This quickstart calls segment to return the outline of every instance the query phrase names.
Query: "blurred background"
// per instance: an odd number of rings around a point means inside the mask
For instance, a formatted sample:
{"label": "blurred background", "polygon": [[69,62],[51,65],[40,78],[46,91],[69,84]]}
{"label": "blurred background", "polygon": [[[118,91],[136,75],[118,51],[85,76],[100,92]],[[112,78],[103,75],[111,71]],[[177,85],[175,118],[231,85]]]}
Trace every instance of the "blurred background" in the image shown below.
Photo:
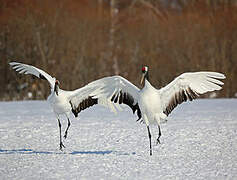
{"label": "blurred background", "polygon": [[180,74],[187,71],[216,71],[224,73],[227,77],[223,90],[215,93],[209,94],[204,97],[237,97],[237,0],[66,0],[0,0],[0,100],[44,99],[48,96],[50,89],[47,82],[28,75],[19,75],[9,67],[8,62],[17,61],[33,65],[42,69],[58,79],[61,83],[61,89],[72,90],[78,88],[96,79],[106,76],[118,74],[123,76],[139,87],[139,83],[142,65],[148,65],[150,69],[150,81],[158,88],[164,86]]}

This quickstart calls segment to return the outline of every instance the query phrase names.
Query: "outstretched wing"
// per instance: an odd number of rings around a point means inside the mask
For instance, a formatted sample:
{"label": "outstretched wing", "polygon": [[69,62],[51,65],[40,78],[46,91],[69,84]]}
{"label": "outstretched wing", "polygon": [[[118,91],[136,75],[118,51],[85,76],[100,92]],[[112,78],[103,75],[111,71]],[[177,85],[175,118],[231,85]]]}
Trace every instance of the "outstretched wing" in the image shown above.
{"label": "outstretched wing", "polygon": [[95,96],[95,92],[99,90],[101,88],[99,84],[99,81],[101,80],[97,80],[83,87],[73,91],[64,91],[67,96],[68,99],[70,104],[71,104],[73,114],[77,117],[79,113],[83,110],[88,108],[94,105],[99,104],[109,108],[114,112],[116,113],[117,112],[115,107],[116,105],[111,102],[111,101],[104,97],[99,97],[101,98],[93,97]]}
{"label": "outstretched wing", "polygon": [[94,97],[98,97],[97,98],[101,97],[105,97],[115,103],[124,104],[128,105],[132,110],[134,114],[137,110],[137,114],[139,119],[138,120],[141,118],[141,112],[138,104],[139,91],[141,90],[124,78],[120,76],[113,76],[111,77],[106,77],[101,79],[96,82],[100,88],[98,88],[97,92],[94,93]]}
{"label": "outstretched wing", "polygon": [[177,105],[188,100],[192,101],[192,100],[196,98],[201,94],[221,89],[224,83],[219,80],[224,79],[225,79],[225,75],[220,73],[214,72],[195,72],[193,73],[184,73],[179,76],[166,86],[162,88],[159,90],[161,98],[161,101],[163,105],[163,112],[168,116]]}
{"label": "outstretched wing", "polygon": [[12,68],[21,74],[30,74],[35,76],[41,79],[47,80],[49,82],[51,89],[53,89],[55,84],[55,78],[52,77],[47,73],[42,70],[30,65],[25,64],[16,62],[11,62],[9,63],[12,67]]}

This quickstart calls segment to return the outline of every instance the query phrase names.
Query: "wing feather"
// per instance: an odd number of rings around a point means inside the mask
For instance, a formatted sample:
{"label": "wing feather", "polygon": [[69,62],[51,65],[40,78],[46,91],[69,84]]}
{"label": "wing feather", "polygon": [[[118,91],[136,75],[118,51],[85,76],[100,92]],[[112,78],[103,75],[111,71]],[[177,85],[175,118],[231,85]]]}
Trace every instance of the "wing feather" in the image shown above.
{"label": "wing feather", "polygon": [[76,90],[71,93],[70,97],[72,101],[75,106],[84,98],[93,97],[91,98],[101,100],[108,106],[112,108],[110,109],[114,109],[114,104],[112,103],[124,104],[128,105],[132,110],[134,114],[137,110],[137,114],[140,120],[141,116],[141,113],[138,104],[139,91],[141,90],[124,78],[120,76],[112,76],[110,77],[106,77],[92,82],[82,88]]}
{"label": "wing feather", "polygon": [[89,97],[85,99],[78,103],[77,103],[70,101],[68,102],[70,103],[72,108],[72,113],[76,116],[74,117],[78,117],[78,113],[79,113],[83,110],[92,106],[98,104],[98,99],[93,99],[93,98],[89,96]]}
{"label": "wing feather", "polygon": [[168,116],[177,105],[188,100],[192,101],[192,100],[197,98],[198,96],[207,92],[209,92],[221,89],[224,83],[219,80],[225,79],[225,75],[220,73],[214,72],[196,72],[192,73],[184,73],[179,76],[166,86],[162,88],[159,90],[163,107],[163,112]]}
{"label": "wing feather", "polygon": [[21,63],[15,62],[10,62],[9,64],[11,65],[14,70],[21,74],[30,74],[35,76],[41,79],[47,80],[49,83],[52,90],[54,87],[55,82],[55,78],[54,78],[44,71],[33,66]]}
{"label": "wing feather", "polygon": [[132,110],[134,114],[137,111],[138,120],[140,120],[141,116],[141,112],[139,106],[138,107],[138,103],[139,91],[141,90],[124,78],[120,76],[111,76],[113,77],[109,77],[103,78],[103,91],[99,94],[106,97],[115,103],[124,104],[128,105]]}
{"label": "wing feather", "polygon": [[[79,113],[83,110],[92,106],[96,104],[99,104],[110,108],[111,110],[112,111],[116,113],[116,109],[114,104],[111,101],[111,100],[101,94],[102,90],[105,85],[104,78],[97,80],[92,82],[81,88],[77,89],[73,91],[68,91],[67,97],[71,105],[72,109],[72,111],[77,118],[78,114]],[[116,105],[117,109],[119,109],[118,105],[117,107]]]}

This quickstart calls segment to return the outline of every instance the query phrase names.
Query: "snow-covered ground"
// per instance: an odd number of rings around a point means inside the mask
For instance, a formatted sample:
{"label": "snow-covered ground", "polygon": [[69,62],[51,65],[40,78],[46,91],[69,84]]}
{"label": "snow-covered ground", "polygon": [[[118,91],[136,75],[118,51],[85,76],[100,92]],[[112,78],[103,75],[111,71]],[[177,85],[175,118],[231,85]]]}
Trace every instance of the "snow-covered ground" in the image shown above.
{"label": "snow-covered ground", "polygon": [[[59,140],[58,123],[49,105],[44,101],[0,102],[0,180],[19,179],[132,179],[237,179],[237,99],[218,99],[216,100],[199,100],[189,103],[184,103],[173,111],[167,123],[161,125],[162,134],[161,139],[161,144],[156,146],[155,142],[158,132],[155,126],[151,128],[153,136],[153,156],[149,156],[149,144],[146,126],[136,122],[136,116],[132,114],[130,109],[126,108],[121,112],[115,115],[103,107],[95,106],[79,114],[79,118],[71,118],[72,125],[69,131],[68,137],[64,142],[66,149],[62,153],[59,149]],[[67,125],[67,120],[63,117],[62,123],[64,130]]]}

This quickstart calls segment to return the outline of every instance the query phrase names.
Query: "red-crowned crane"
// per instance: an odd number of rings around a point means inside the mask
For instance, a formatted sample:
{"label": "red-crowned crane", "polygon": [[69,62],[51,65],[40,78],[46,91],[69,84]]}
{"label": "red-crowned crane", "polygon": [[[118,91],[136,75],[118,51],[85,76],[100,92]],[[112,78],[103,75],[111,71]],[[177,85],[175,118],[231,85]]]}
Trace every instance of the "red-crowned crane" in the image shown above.
{"label": "red-crowned crane", "polygon": [[62,143],[61,126],[60,120],[59,117],[61,115],[66,115],[68,121],[68,125],[66,129],[64,137],[65,139],[67,138],[68,130],[70,126],[69,114],[71,112],[77,117],[80,111],[85,109],[98,103],[109,107],[113,110],[115,110],[112,102],[102,98],[98,99],[99,98],[94,98],[92,97],[93,93],[97,88],[99,83],[96,82],[100,80],[98,80],[91,83],[81,88],[77,89],[73,91],[66,91],[59,88],[60,82],[54,78],[47,73],[42,70],[30,65],[25,64],[16,62],[10,62],[12,63],[8,63],[12,66],[12,68],[21,74],[30,74],[35,76],[41,79],[47,80],[48,81],[51,88],[51,93],[48,98],[47,100],[50,104],[51,105],[56,116],[58,121],[60,137],[60,142],[59,146],[61,151],[63,147],[65,148],[64,144]]}
{"label": "red-crowned crane", "polygon": [[209,92],[221,89],[224,83],[219,80],[225,79],[225,75],[220,73],[214,72],[192,72],[184,73],[177,77],[171,82],[166,86],[160,89],[154,88],[149,81],[148,67],[144,66],[142,69],[142,75],[141,84],[145,80],[144,86],[141,90],[121,76],[115,76],[103,78],[100,81],[102,85],[101,92],[97,93],[97,98],[102,97],[106,97],[115,103],[123,103],[129,105],[133,109],[133,113],[136,109],[139,117],[138,121],[142,116],[142,121],[146,124],[148,132],[150,147],[150,155],[152,155],[151,136],[149,125],[152,124],[157,124],[159,131],[157,143],[160,143],[160,139],[161,133],[160,124],[161,120],[166,119],[167,117],[177,105],[188,100],[192,101],[200,95]]}

